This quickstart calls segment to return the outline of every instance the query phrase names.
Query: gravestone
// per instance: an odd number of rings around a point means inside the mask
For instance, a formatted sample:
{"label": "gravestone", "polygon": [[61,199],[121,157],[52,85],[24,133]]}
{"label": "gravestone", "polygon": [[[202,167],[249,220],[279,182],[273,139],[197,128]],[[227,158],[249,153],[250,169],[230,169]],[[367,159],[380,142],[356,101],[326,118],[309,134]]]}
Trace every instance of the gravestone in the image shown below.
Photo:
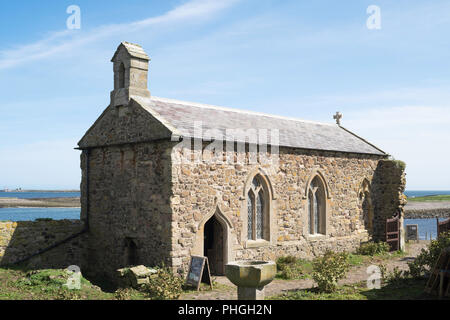
{"label": "gravestone", "polygon": [[412,224],[414,225],[406,225],[406,239],[407,241],[412,240],[418,241],[419,240],[418,229],[418,225],[416,224]]}

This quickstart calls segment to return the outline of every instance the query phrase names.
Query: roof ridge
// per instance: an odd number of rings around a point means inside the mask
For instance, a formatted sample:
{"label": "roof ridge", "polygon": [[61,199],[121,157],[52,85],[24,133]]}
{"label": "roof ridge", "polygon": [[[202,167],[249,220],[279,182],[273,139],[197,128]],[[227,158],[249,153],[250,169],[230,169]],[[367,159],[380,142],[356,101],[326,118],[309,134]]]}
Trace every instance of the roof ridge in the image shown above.
{"label": "roof ridge", "polygon": [[158,100],[156,101],[166,102],[183,105],[188,105],[194,107],[205,108],[232,112],[263,116],[272,118],[276,118],[286,120],[302,122],[330,126],[338,126],[334,124],[314,121],[291,117],[282,116],[253,111],[226,107],[207,104],[185,101],[175,99],[152,96],[148,99]]}

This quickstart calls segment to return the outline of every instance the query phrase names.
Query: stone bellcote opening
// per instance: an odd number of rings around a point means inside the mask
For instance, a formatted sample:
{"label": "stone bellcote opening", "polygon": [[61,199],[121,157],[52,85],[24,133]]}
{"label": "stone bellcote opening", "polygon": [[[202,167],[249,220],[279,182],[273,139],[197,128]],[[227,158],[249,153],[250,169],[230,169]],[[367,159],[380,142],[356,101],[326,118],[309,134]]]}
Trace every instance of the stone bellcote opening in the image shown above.
{"label": "stone bellcote opening", "polygon": [[119,76],[118,74],[119,79],[119,83],[118,87],[119,89],[124,88],[125,88],[125,68],[123,63],[120,63],[119,70]]}
{"label": "stone bellcote opening", "polygon": [[147,86],[148,76],[148,64],[150,59],[141,46],[126,42],[122,42],[117,49],[111,61],[113,62],[114,78],[114,89],[111,93],[111,104],[114,106],[123,106],[128,104],[132,96],[142,97],[147,98],[151,96]]}

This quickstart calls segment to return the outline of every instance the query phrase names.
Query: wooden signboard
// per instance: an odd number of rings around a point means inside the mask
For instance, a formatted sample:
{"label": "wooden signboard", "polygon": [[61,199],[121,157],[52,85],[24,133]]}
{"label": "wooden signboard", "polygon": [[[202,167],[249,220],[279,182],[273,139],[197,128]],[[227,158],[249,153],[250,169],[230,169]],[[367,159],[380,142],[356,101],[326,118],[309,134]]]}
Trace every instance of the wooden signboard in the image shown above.
{"label": "wooden signboard", "polygon": [[191,256],[191,260],[189,269],[186,281],[186,285],[189,285],[195,287],[199,290],[200,284],[202,282],[208,283],[212,290],[212,283],[209,265],[208,258],[201,256]]}
{"label": "wooden signboard", "polygon": [[406,239],[407,241],[412,240],[419,240],[418,229],[418,225],[416,224],[412,225],[406,225]]}

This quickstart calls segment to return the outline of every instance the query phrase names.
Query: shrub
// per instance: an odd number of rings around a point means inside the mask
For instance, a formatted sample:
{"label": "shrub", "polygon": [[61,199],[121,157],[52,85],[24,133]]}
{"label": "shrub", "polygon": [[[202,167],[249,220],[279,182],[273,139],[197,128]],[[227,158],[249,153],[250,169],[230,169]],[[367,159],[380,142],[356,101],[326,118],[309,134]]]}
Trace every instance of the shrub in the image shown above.
{"label": "shrub", "polygon": [[291,256],[279,257],[276,262],[277,266],[278,274],[277,272],[277,277],[287,280],[294,279],[302,279],[306,277],[307,270],[311,263],[304,260]]}
{"label": "shrub", "polygon": [[368,242],[361,244],[357,251],[358,254],[365,255],[373,256],[377,254],[381,254],[389,252],[390,247],[389,246],[386,242]]}
{"label": "shrub", "polygon": [[130,300],[130,289],[128,288],[119,288],[114,292],[114,296],[116,300]]}
{"label": "shrub", "polygon": [[313,262],[313,272],[312,276],[314,280],[318,285],[319,290],[322,292],[334,292],[337,288],[337,281],[344,278],[350,267],[348,260],[348,254],[344,252],[345,253],[335,253],[331,251],[327,251],[323,257],[315,258]]}
{"label": "shrub", "polygon": [[284,257],[279,257],[276,262],[277,264],[277,268],[282,267],[285,265],[295,263],[297,260],[297,258],[293,256],[282,256]]}
{"label": "shrub", "polygon": [[387,269],[387,265],[386,264],[382,262],[383,263],[378,264],[379,270],[380,268],[381,278],[384,282],[385,281],[388,275]]}
{"label": "shrub", "polygon": [[82,298],[80,294],[77,291],[64,289],[60,289],[57,293],[57,299],[60,300],[82,300]]}
{"label": "shrub", "polygon": [[432,240],[426,249],[422,249],[420,254],[416,258],[413,262],[408,262],[409,269],[409,273],[411,277],[418,278],[422,277],[433,268],[437,261],[439,256],[443,249],[450,247],[450,232],[447,232],[440,235],[439,239],[436,240]]}
{"label": "shrub", "polygon": [[383,277],[383,281],[390,285],[392,285],[397,286],[402,284],[405,279],[409,274],[410,273],[401,270],[397,267],[394,267],[393,271],[388,273]]}
{"label": "shrub", "polygon": [[168,268],[162,267],[157,269],[157,273],[151,275],[149,279],[149,283],[143,286],[143,290],[150,298],[160,300],[172,300],[176,299],[181,295],[182,291],[183,279],[175,275]]}

